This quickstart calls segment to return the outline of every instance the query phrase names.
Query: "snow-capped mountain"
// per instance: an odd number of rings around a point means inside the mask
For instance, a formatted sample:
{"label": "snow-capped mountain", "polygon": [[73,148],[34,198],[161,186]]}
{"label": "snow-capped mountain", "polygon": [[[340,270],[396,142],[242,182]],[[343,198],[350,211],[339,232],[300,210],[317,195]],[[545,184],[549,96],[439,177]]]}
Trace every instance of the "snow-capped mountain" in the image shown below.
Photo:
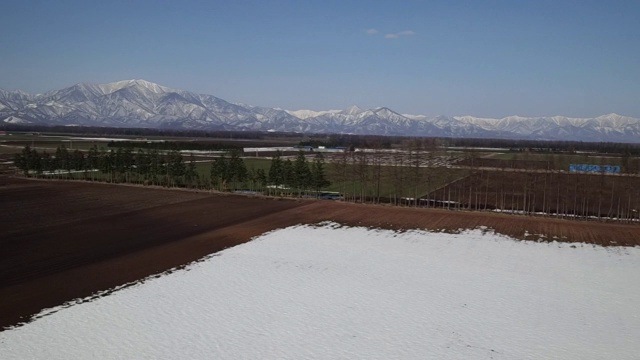
{"label": "snow-capped mountain", "polygon": [[572,118],[560,116],[546,117],[527,117],[511,116],[500,119],[484,118],[469,116],[435,116],[401,114],[385,107],[362,109],[356,106],[343,110],[329,110],[325,111],[299,110],[294,111],[230,103],[214,96],[173,89],[142,80],[125,80],[107,84],[77,84],[70,87],[41,94],[33,95],[18,91],[0,91],[0,122],[18,124],[76,125],[119,127],[175,128],[211,130],[269,130],[314,133],[341,133],[387,135],[530,139],[597,141],[640,142],[640,119],[613,114],[604,115],[594,118]]}
{"label": "snow-capped mountain", "polygon": [[460,124],[466,124],[489,131],[500,131],[510,138],[533,139],[595,141],[630,142],[640,142],[640,119],[613,114],[609,114],[593,118],[573,118],[561,116],[543,117],[529,117],[511,116],[500,119],[480,118],[469,116],[452,117]]}

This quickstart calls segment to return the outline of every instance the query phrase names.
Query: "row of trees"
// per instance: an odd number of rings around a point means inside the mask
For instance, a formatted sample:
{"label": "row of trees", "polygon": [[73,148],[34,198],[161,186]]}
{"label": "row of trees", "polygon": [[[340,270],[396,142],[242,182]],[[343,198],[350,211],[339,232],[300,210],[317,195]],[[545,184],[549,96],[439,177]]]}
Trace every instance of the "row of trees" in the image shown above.
{"label": "row of trees", "polygon": [[100,180],[112,182],[122,182],[145,183],[156,185],[177,186],[195,186],[198,179],[195,163],[193,156],[187,164],[180,153],[176,151],[162,153],[157,150],[145,151],[141,149],[134,153],[130,148],[119,148],[115,151],[110,151],[93,147],[86,153],[76,149],[72,152],[63,146],[58,147],[53,155],[45,151],[40,152],[27,146],[20,153],[15,155],[14,164],[24,175],[47,176],[54,176],[58,178],[81,178],[87,180]]}
{"label": "row of trees", "polygon": [[[484,164],[471,154],[463,161],[448,161],[427,144],[416,143],[401,152],[374,150],[370,152],[346,152],[333,154],[327,170],[337,189],[347,201],[386,203],[398,205],[442,207],[459,210],[498,210],[526,214],[548,214],[571,218],[640,220],[640,193],[637,186],[639,178],[634,175],[578,174],[553,169],[483,168]],[[160,153],[156,150],[134,152],[128,149],[106,150],[94,147],[86,153],[59,148],[51,155],[26,148],[15,159],[16,166],[26,174],[54,176],[66,178],[71,176],[97,180],[135,182],[171,186],[187,186],[224,191],[242,189],[261,191],[274,195],[301,196],[319,192],[329,186],[322,154],[316,154],[312,161],[301,152],[294,158],[284,158],[278,153],[272,159],[269,168],[248,168],[237,150],[233,150],[215,159],[208,172],[198,172],[193,158],[186,163],[179,152]]]}
{"label": "row of trees", "polygon": [[631,221],[636,222],[640,219],[640,191],[638,187],[639,178],[634,176],[561,172],[552,170],[534,172],[519,170],[513,171],[503,170],[477,170],[471,176],[467,176],[452,182],[430,194],[431,198],[452,209],[478,210],[495,210],[530,215],[550,216],[575,219]]}
{"label": "row of trees", "polygon": [[272,159],[268,173],[262,168],[248,170],[240,156],[239,151],[232,150],[228,158],[224,155],[215,159],[212,165],[210,175],[212,186],[217,189],[222,190],[230,188],[237,188],[239,183],[243,183],[249,186],[250,190],[265,190],[272,194],[290,195],[295,194],[299,196],[310,190],[317,194],[322,189],[330,185],[325,173],[325,160],[321,153],[316,154],[314,160],[310,163],[303,152],[299,152],[294,161],[290,159],[283,159],[279,152]]}
{"label": "row of trees", "polygon": [[[212,164],[210,171],[210,177],[212,186],[219,190],[225,190],[229,188],[236,189],[238,184],[245,182],[248,178],[252,188],[256,181],[262,186],[267,185],[262,179],[267,177],[263,175],[264,170],[258,169],[262,175],[259,175],[252,168],[252,173],[248,172],[243,160],[240,158],[240,154],[238,150],[232,150],[229,154],[229,158],[225,155],[215,159]],[[259,176],[260,180],[255,178]]]}
{"label": "row of trees", "polygon": [[[419,198],[429,193],[437,183],[433,177],[441,176],[449,162],[436,155],[435,144],[417,138],[416,141],[409,143],[403,151],[386,151],[380,148],[369,151],[354,151],[333,154],[331,158],[331,168],[332,178],[337,184],[339,190],[347,200],[358,202],[372,202],[376,203],[387,202],[397,205],[411,203],[411,205],[419,206]],[[453,172],[459,173],[461,171],[455,170]]]}
{"label": "row of trees", "polygon": [[299,196],[303,190],[312,190],[316,192],[330,185],[325,175],[324,158],[321,153],[317,153],[312,163],[310,165],[303,152],[300,152],[293,163],[290,159],[283,160],[279,153],[272,159],[269,173],[268,182],[272,185],[281,190],[297,190]]}
{"label": "row of trees", "polygon": [[594,174],[572,173],[549,166],[534,168],[518,168],[496,167],[492,169],[482,168],[487,165],[473,153],[468,153],[459,161],[446,161],[448,157],[420,144],[414,144],[403,151],[388,152],[380,149],[367,152],[348,152],[332,155],[331,163],[332,177],[346,200],[357,202],[385,202],[397,205],[428,207],[442,207],[453,210],[485,210],[553,216],[575,219],[611,220],[636,222],[640,220],[640,192],[638,186],[640,179],[636,174],[626,174],[612,175],[604,173]]}
{"label": "row of trees", "polygon": [[87,153],[76,149],[72,152],[63,146],[58,147],[54,153],[40,152],[27,146],[20,153],[15,155],[14,164],[26,176],[40,176],[81,179],[99,181],[141,183],[153,185],[194,187],[206,189],[211,188],[222,191],[245,189],[262,191],[267,190],[272,193],[302,196],[308,190],[318,191],[330,185],[325,175],[324,160],[322,154],[317,154],[312,163],[308,161],[301,151],[294,161],[282,159],[279,153],[273,158],[268,174],[263,168],[247,168],[239,151],[234,149],[213,160],[208,176],[198,172],[193,155],[187,163],[178,151],[161,152],[155,149],[147,150],[139,149],[135,152],[130,148],[119,148],[115,150],[98,149],[95,145]]}

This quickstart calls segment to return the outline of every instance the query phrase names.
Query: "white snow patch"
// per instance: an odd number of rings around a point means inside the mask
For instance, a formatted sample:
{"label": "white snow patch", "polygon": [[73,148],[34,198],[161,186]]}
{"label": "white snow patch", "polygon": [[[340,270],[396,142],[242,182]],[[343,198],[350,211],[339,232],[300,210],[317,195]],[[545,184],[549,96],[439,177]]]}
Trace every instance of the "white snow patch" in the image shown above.
{"label": "white snow patch", "polygon": [[286,110],[284,111],[291,115],[300,119],[305,119],[319,116],[327,114],[333,114],[343,111],[341,110],[329,110],[325,111],[303,110],[296,110],[294,111],[290,110]]}
{"label": "white snow patch", "polygon": [[23,124],[30,123],[30,122],[21,118],[14,116],[10,116],[3,120],[5,123],[18,124]]}
{"label": "white snow patch", "polygon": [[421,115],[405,114],[400,114],[403,116],[410,119],[415,120],[426,120],[429,118],[425,115]]}
{"label": "white snow patch", "polygon": [[637,337],[640,332],[640,282],[636,279],[640,269],[640,248],[607,248],[575,244],[516,241],[481,229],[454,234],[415,231],[399,232],[342,227],[330,223],[319,227],[298,226],[268,233],[247,244],[231,248],[181,270],[118,291],[106,297],[63,308],[26,325],[0,333],[0,353],[3,359],[79,359],[88,358],[111,359],[153,358],[158,359],[308,359],[361,358],[376,359],[636,359],[640,349]]}

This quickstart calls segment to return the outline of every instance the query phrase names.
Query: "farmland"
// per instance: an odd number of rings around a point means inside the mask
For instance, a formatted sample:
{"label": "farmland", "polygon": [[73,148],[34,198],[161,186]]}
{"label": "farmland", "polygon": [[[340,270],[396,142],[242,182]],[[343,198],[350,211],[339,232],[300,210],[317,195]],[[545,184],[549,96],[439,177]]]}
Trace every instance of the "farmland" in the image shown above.
{"label": "farmland", "polygon": [[[84,180],[182,187],[202,190],[253,191],[282,196],[299,196],[308,190],[338,193],[346,201],[423,207],[444,207],[450,210],[499,211],[515,214],[562,217],[579,220],[617,221],[639,223],[640,197],[637,191],[640,171],[640,159],[629,146],[600,146],[608,152],[590,151],[584,143],[571,146],[582,148],[580,152],[557,148],[535,149],[512,147],[447,147],[444,140],[424,139],[397,140],[382,146],[379,138],[374,141],[352,138],[346,140],[364,143],[366,147],[349,147],[342,151],[323,152],[324,147],[304,152],[307,164],[312,164],[318,154],[324,154],[323,176],[328,181],[321,186],[295,180],[301,176],[294,172],[279,177],[270,175],[275,151],[268,151],[270,146],[287,147],[292,150],[280,154],[280,160],[293,164],[299,155],[293,145],[317,143],[292,136],[247,139],[162,137],[158,136],[110,138],[56,134],[15,134],[0,140],[5,171],[16,173],[6,166],[13,153],[22,151],[20,146],[33,146],[34,151],[46,151],[56,159],[59,145],[74,146],[64,152],[69,158],[84,157],[86,163],[72,165],[70,159],[66,164],[66,170],[36,172],[35,177]],[[246,171],[225,180],[212,172],[212,163],[227,153],[226,149],[237,152]],[[622,174],[573,173],[568,171],[569,164],[619,165]],[[241,149],[248,145],[268,150],[243,153]],[[136,162],[148,157],[146,171]],[[110,159],[108,165],[96,160],[96,156]],[[180,163],[174,166],[167,163],[177,159]],[[149,162],[156,164],[150,171]],[[91,160],[91,149],[95,149]]]}
{"label": "farmland", "polygon": [[0,177],[0,197],[4,206],[0,218],[3,233],[0,244],[3,250],[0,254],[0,325],[5,326],[23,321],[43,308],[57,305],[79,297],[83,297],[178,266],[231,246],[244,242],[267,231],[296,224],[312,224],[324,221],[333,221],[348,225],[398,230],[421,229],[450,232],[481,227],[520,239],[577,242],[604,245],[640,245],[640,226],[594,222],[584,223],[559,219],[505,215],[487,212],[473,212],[326,201],[243,196],[192,190],[168,190],[132,185],[115,185],[83,182],[29,180]]}

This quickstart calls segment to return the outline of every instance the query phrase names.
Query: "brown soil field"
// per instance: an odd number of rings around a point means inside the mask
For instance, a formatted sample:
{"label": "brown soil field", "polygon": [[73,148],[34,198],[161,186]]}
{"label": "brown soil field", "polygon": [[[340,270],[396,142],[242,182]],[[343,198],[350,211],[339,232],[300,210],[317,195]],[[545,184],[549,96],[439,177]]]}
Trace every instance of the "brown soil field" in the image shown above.
{"label": "brown soil field", "polygon": [[506,168],[507,169],[550,169],[563,170],[565,169],[550,161],[536,160],[507,160],[491,158],[476,158],[474,159],[465,159],[457,163],[456,165],[464,166],[479,167]]}
{"label": "brown soil field", "polygon": [[328,201],[264,198],[116,185],[76,182],[39,181],[0,177],[0,227],[0,328],[18,324],[27,320],[42,309],[55,306],[180,266],[221,250],[247,241],[268,231],[297,224],[333,221],[346,225],[396,229],[427,229],[447,231],[485,226],[500,233],[523,239],[538,240],[540,236],[527,234],[544,234],[547,240],[575,241],[603,245],[640,245],[640,226],[617,224],[592,223],[499,214],[356,204]]}

